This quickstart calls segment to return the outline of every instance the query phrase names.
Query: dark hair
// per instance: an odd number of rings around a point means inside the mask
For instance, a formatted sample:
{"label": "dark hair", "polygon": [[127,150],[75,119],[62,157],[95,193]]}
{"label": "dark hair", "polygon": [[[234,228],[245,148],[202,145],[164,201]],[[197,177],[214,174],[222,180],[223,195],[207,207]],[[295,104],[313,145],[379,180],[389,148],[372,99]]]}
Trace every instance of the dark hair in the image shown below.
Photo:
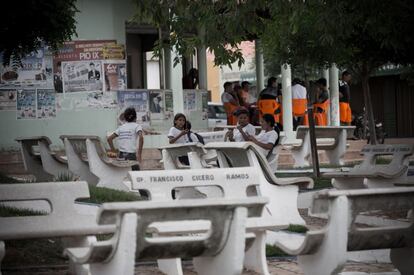
{"label": "dark hair", "polygon": [[186,121],[185,128],[185,129],[190,130],[191,130],[192,126],[190,121]]}
{"label": "dark hair", "polygon": [[132,107],[128,107],[124,112],[124,117],[127,122],[135,122],[137,118],[137,115],[135,109]]}
{"label": "dark hair", "polygon": [[294,78],[292,81],[292,85],[294,85],[299,84],[303,86],[303,85],[302,81],[298,78]]}
{"label": "dark hair", "polygon": [[92,66],[91,65],[95,66],[96,65],[92,62],[88,65]]}
{"label": "dark hair", "polygon": [[342,72],[342,77],[347,76],[352,74],[348,71],[346,70]]}
{"label": "dark hair", "polygon": [[275,77],[270,77],[267,82],[267,87],[271,87],[273,83],[277,81],[277,78]]}
{"label": "dark hair", "polygon": [[250,82],[246,81],[243,81],[241,84],[242,87],[245,87],[246,85],[250,85]]}
{"label": "dark hair", "polygon": [[276,126],[275,125],[275,120],[273,115],[271,114],[264,114],[262,118],[265,122],[266,122],[272,127]]}
{"label": "dark hair", "polygon": [[327,80],[325,78],[321,78],[317,80],[316,83],[317,84],[321,85],[325,87],[327,86]]}
{"label": "dark hair", "polygon": [[225,88],[232,85],[232,83],[230,82],[225,82],[223,86],[224,89],[227,89]]}
{"label": "dark hair", "polygon": [[176,126],[176,122],[179,118],[183,117],[185,121],[185,125],[184,123],[185,126],[187,122],[185,115],[182,113],[177,113],[174,117],[174,126]]}
{"label": "dark hair", "polygon": [[234,111],[233,115],[237,117],[241,115],[242,114],[244,114],[249,115],[249,111],[246,109],[242,107],[238,108],[238,109]]}

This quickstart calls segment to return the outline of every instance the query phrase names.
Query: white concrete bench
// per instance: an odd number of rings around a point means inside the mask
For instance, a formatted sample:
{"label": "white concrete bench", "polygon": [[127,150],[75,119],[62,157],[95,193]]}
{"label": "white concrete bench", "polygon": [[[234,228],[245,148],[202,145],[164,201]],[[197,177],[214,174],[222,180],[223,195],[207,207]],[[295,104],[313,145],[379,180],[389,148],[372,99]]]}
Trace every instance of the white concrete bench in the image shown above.
{"label": "white concrete bench", "polygon": [[114,159],[107,157],[106,150],[98,136],[70,135],[63,135],[59,137],[64,141],[69,164],[69,169],[74,173],[78,175],[83,179],[88,181],[91,184],[95,184],[99,187],[105,187],[114,189],[125,190],[125,187],[122,183],[123,179],[127,176],[128,171],[130,171],[132,166],[138,164],[136,161],[122,160]]}
{"label": "white concrete bench", "polygon": [[[243,266],[243,257],[245,246],[246,222],[248,213],[259,216],[267,199],[262,198],[243,198],[245,199],[221,200],[190,200],[163,202],[151,201],[120,203],[111,203],[103,204],[98,215],[98,224],[108,224],[116,223],[118,228],[117,232],[110,240],[93,242],[89,247],[71,248],[65,250],[72,260],[80,265],[89,264],[91,274],[117,274],[130,275],[134,274],[135,259],[144,260],[179,258],[192,258],[197,273],[202,275],[231,274],[241,274]],[[203,234],[164,236],[151,232],[151,225],[155,223],[170,222],[180,223],[182,228],[190,227],[195,222],[200,220],[209,222],[210,226],[208,231]],[[174,274],[171,270],[167,270],[165,274]]]}
{"label": "white concrete bench", "polygon": [[203,167],[207,167],[211,166],[205,161],[210,161],[215,158],[215,155],[208,154],[207,150],[205,150],[202,144],[197,142],[190,142],[192,143],[176,144],[172,144],[165,146],[160,147],[162,155],[162,160],[164,167],[164,169],[168,170],[173,169],[181,169],[190,168],[190,167],[180,162],[179,157],[186,156],[191,152],[195,152],[199,155],[202,162]]}
{"label": "white concrete bench", "polygon": [[289,238],[285,234],[281,234],[276,245],[289,254],[298,256],[298,262],[305,275],[327,275],[338,274],[347,260],[347,252],[391,248],[391,260],[395,267],[404,275],[412,274],[414,267],[414,226],[411,214],[410,222],[404,225],[398,224],[391,226],[361,227],[356,224],[356,217],[363,212],[377,210],[390,211],[398,209],[414,213],[414,188],[410,187],[394,188],[363,189],[355,190],[330,190],[322,191],[315,195],[310,211],[312,216],[329,218],[327,225],[322,229],[309,231],[304,235],[297,235],[293,240]]}
{"label": "white concrete bench", "polygon": [[[222,168],[182,170],[156,171],[158,172],[150,171],[130,172],[131,185],[130,190],[136,192],[140,190],[145,190],[149,194],[149,198],[154,201],[169,201],[173,200],[172,193],[178,189],[187,188],[202,188],[207,198],[216,197],[220,197],[223,199],[229,199],[242,198],[248,196],[268,196],[273,203],[269,203],[265,208],[265,210],[260,218],[252,218],[248,219],[248,224],[247,231],[254,234],[255,239],[251,247],[246,251],[245,262],[245,268],[264,274],[269,274],[267,266],[265,249],[266,245],[266,230],[275,230],[286,228],[291,224],[305,224],[299,214],[296,205],[297,196],[298,191],[296,186],[288,186],[284,189],[280,189],[278,194],[270,193],[260,190],[260,183],[258,180],[260,172],[257,168],[251,167],[244,167],[242,168]],[[177,259],[174,260],[158,262],[161,270],[178,270],[176,274],[180,274],[181,266]],[[183,230],[182,228],[178,229],[173,225],[167,224],[161,228],[157,226],[157,230],[163,233],[173,232]],[[193,224],[192,227],[184,228],[190,232],[203,231],[205,224]],[[220,195],[217,196],[217,191],[212,188],[219,189]],[[185,200],[185,195],[179,197]]]}
{"label": "white concrete bench", "polygon": [[67,160],[58,155],[50,149],[51,142],[49,138],[45,136],[35,136],[33,137],[24,137],[15,139],[19,142],[21,149],[22,157],[24,165],[26,171],[34,175],[38,181],[48,181],[53,179],[53,177],[57,177],[60,175],[69,173],[67,162]]}
{"label": "white concrete bench", "polygon": [[257,150],[254,144],[250,142],[227,142],[225,143],[212,143],[205,145],[205,149],[212,149],[216,150],[219,164],[221,168],[231,167],[235,168],[248,167],[253,167],[259,171],[259,176],[257,180],[260,183],[258,195],[264,194],[270,198],[270,202],[267,206],[271,215],[280,220],[288,219],[291,224],[305,224],[304,220],[300,217],[297,207],[297,199],[299,186],[306,188],[313,188],[313,180],[308,177],[286,178],[277,178],[273,173],[266,159],[261,152]]}
{"label": "white concrete bench", "polygon": [[[382,144],[377,145],[367,145],[360,151],[364,158],[362,163],[350,169],[346,172],[336,172],[324,173],[322,176],[332,178],[332,183],[336,188],[341,189],[367,188],[390,187],[394,185],[414,184],[414,180],[413,177],[408,177],[409,159],[414,153],[414,144],[394,144],[390,145]],[[384,156],[391,156],[391,161],[387,164],[376,164],[377,159]]]}
{"label": "white concrete bench", "polygon": [[[316,141],[318,150],[324,150],[331,165],[343,165],[342,158],[346,152],[347,144],[346,140],[353,136],[355,126],[316,126],[315,131]],[[309,161],[311,154],[310,136],[309,127],[305,126],[299,126],[296,131],[296,139],[301,140],[301,143],[291,143],[281,142],[285,147],[289,148],[295,161],[294,167],[304,167],[310,165]]]}
{"label": "white concrete bench", "polygon": [[30,210],[30,203],[34,204],[40,201],[48,205],[50,210],[46,215],[26,216],[0,217],[0,255],[4,255],[4,241],[11,240],[43,238],[65,237],[66,246],[78,246],[87,245],[94,238],[88,238],[89,235],[114,233],[116,229],[114,225],[97,225],[95,215],[80,214],[75,207],[75,199],[89,198],[89,192],[87,182],[58,182],[36,183],[14,184],[0,184],[0,206],[17,207],[12,204],[26,202]]}

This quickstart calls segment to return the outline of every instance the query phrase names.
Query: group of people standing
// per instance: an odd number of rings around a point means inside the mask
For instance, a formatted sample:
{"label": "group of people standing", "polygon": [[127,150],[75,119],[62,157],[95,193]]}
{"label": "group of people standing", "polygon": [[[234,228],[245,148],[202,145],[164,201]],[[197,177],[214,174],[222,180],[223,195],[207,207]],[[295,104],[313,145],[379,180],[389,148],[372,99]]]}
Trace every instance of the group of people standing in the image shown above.
{"label": "group of people standing", "polygon": [[[251,121],[253,122],[254,109],[258,110],[260,119],[266,114],[271,114],[274,118],[276,124],[281,128],[283,127],[282,114],[282,90],[281,85],[277,83],[277,77],[269,77],[266,88],[261,91],[258,96],[257,101],[253,103],[249,96],[249,82],[242,82],[242,85],[234,85],[230,82],[224,82],[224,91],[221,97],[223,104],[227,114],[227,124],[232,125],[237,125],[237,120],[236,112],[240,109],[245,109],[249,112]],[[326,79],[322,78],[309,82],[309,89],[307,89],[305,83],[296,77],[292,82],[292,111],[294,128],[300,125],[308,125],[308,117],[307,112],[309,103],[311,103],[314,116],[315,124],[319,126],[326,126],[329,124],[328,117],[328,110],[330,102]],[[339,96],[340,120],[342,125],[350,125],[352,118],[350,103],[350,90],[349,86],[351,79],[351,75],[348,71],[344,71],[339,82]]]}

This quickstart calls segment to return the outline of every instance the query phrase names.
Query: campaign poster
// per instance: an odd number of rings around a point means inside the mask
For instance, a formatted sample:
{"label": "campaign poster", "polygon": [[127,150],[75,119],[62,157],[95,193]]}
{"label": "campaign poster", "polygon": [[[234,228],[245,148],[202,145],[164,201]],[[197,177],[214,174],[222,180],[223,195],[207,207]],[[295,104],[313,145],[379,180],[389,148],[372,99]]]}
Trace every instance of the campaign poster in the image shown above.
{"label": "campaign poster", "polygon": [[54,90],[55,89],[37,89],[37,118],[40,119],[49,119],[56,118],[56,94]]}
{"label": "campaign poster", "polygon": [[52,87],[53,80],[52,67],[52,54],[45,48],[41,48],[18,60],[11,55],[10,62],[4,66],[1,52],[0,54],[0,88],[19,88],[28,86],[32,86],[50,88]]}
{"label": "campaign poster", "polygon": [[149,94],[148,90],[124,90],[117,92],[117,97],[118,105],[120,113],[124,112],[125,109],[129,107],[134,107],[137,113],[137,122],[144,124],[149,124],[149,108],[148,104],[149,98]]}
{"label": "campaign poster", "polygon": [[196,91],[188,91],[188,90],[184,92],[184,110],[188,111],[192,111],[196,110]]}
{"label": "campaign poster", "polygon": [[109,62],[105,61],[103,65],[104,70],[105,86],[105,91],[111,91],[115,92],[119,90],[123,90],[127,89],[127,81],[126,66],[125,62],[120,63],[118,62]]}
{"label": "campaign poster", "polygon": [[82,40],[80,41],[71,41],[65,42],[59,50],[57,54],[53,58],[53,81],[54,87],[57,93],[63,93],[63,62],[78,61],[90,61],[90,63],[96,60],[104,60],[103,48],[108,45],[115,45],[117,40]]}
{"label": "campaign poster", "polygon": [[165,115],[166,119],[167,119],[171,118],[174,114],[173,105],[173,96],[172,91],[164,91],[164,99]]}
{"label": "campaign poster", "polygon": [[206,92],[201,92],[202,109],[202,113],[203,119],[208,119],[208,93]]}
{"label": "campaign poster", "polygon": [[17,118],[18,120],[23,119],[36,119],[36,89],[25,89],[21,90],[17,90],[17,103],[16,101],[17,109]]}
{"label": "campaign poster", "polygon": [[151,119],[163,119],[164,117],[164,111],[165,107],[164,106],[164,92],[160,90],[150,90],[149,93],[149,107],[151,114]]}
{"label": "campaign poster", "polygon": [[16,111],[16,103],[17,93],[16,89],[2,89],[4,90],[0,90],[0,111]]}
{"label": "campaign poster", "polygon": [[91,91],[102,91],[103,89],[102,65],[101,61],[70,61],[62,63],[63,87],[64,93],[82,92]]}

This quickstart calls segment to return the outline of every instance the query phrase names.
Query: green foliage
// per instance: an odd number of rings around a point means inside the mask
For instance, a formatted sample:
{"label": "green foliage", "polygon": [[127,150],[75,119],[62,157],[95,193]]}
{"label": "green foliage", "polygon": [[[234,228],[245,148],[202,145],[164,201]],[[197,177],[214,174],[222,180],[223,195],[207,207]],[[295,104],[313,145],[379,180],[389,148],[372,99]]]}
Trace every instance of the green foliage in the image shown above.
{"label": "green foliage", "polygon": [[76,0],[33,1],[21,0],[4,2],[2,6],[2,15],[0,21],[0,52],[3,52],[3,63],[8,64],[11,56],[14,56],[15,60],[20,60],[20,58],[36,50],[44,43],[49,46],[54,50],[57,50],[60,44],[67,40],[71,40],[72,35],[76,33],[76,23],[74,16],[78,11],[75,5]]}
{"label": "green foliage", "polygon": [[286,231],[297,233],[306,233],[308,230],[308,228],[302,225],[290,224],[288,228],[287,227]]}
{"label": "green foliage", "polygon": [[36,216],[47,215],[47,213],[30,209],[23,209],[19,208],[11,207],[0,205],[0,217],[7,217],[26,216]]}
{"label": "green foliage", "polygon": [[[264,11],[263,7],[267,1],[262,0],[250,1],[236,1],[232,0],[210,1],[174,0],[165,1],[135,0],[136,4],[136,15],[133,21],[140,23],[148,23],[155,26],[163,31],[163,35],[156,45],[155,52],[159,56],[163,47],[171,49],[175,47],[180,56],[185,56],[193,53],[194,49],[202,45],[207,45],[209,51],[215,54],[215,65],[230,65],[236,61],[240,67],[244,62],[243,56],[238,45],[242,41],[254,39],[259,34],[263,31],[263,21],[266,15]],[[174,62],[175,64],[180,61],[178,57]]]}
{"label": "green foliage", "polygon": [[290,256],[276,246],[272,245],[266,245],[266,256],[269,257],[283,257]]}

